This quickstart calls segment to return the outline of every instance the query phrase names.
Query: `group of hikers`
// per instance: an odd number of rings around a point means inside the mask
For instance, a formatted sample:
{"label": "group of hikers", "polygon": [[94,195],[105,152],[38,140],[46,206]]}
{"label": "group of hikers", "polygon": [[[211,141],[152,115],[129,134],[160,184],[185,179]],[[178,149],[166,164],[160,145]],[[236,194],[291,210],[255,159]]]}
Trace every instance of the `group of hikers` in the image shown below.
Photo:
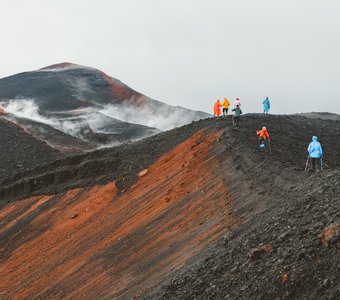
{"label": "group of hikers", "polygon": [[[214,116],[218,117],[222,115],[223,117],[227,117],[230,104],[229,100],[225,97],[222,104],[221,103],[220,99],[219,99],[215,102],[213,112]],[[238,126],[239,124],[239,120],[242,113],[240,100],[241,99],[237,98],[235,100],[234,107],[231,111],[235,114],[232,115],[233,126]],[[268,114],[270,109],[270,102],[268,97],[266,97],[266,98],[263,102],[263,112],[264,114]],[[222,114],[221,111],[221,107],[222,109]]]}
{"label": "group of hikers", "polygon": [[[322,156],[323,155],[321,143],[318,140],[318,136],[313,136],[311,141],[307,149],[308,155],[305,170],[306,172],[309,164],[311,160],[311,171],[314,172],[318,167],[321,171],[323,169]],[[230,103],[227,98],[224,98],[223,104],[218,98],[214,105],[214,116],[218,117],[220,116],[227,117],[229,108],[231,104]],[[263,125],[262,129],[257,131],[256,133],[258,137],[260,151],[265,151],[267,143],[271,154],[270,136],[266,128]],[[232,117],[232,122],[233,126],[238,126],[239,124],[240,117],[242,113],[240,99],[236,97],[234,107],[231,111],[233,112]],[[268,96],[262,101],[263,107],[263,113],[268,115],[270,108],[270,102]],[[222,114],[221,113],[221,107],[222,109]]]}
{"label": "group of hikers", "polygon": [[[229,99],[225,98],[222,104],[221,105],[221,101],[219,99],[215,102],[214,107],[214,116],[218,117],[221,116],[221,107],[222,109],[222,114],[225,118],[226,117],[228,116],[228,112],[230,105]],[[237,97],[234,104],[234,108],[230,111],[234,112],[232,120],[233,122],[233,126],[238,126],[240,117],[242,113],[240,99],[238,98]]]}

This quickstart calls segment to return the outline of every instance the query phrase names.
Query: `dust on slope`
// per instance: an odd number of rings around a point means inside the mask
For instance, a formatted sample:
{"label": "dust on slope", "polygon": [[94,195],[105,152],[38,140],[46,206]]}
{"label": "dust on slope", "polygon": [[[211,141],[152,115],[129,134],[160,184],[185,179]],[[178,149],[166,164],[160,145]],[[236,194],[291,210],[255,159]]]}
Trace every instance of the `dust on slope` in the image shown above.
{"label": "dust on slope", "polygon": [[232,202],[224,182],[224,177],[217,158],[218,153],[216,145],[220,143],[220,136],[223,131],[214,131],[207,133],[200,131],[169,152],[161,156],[159,160],[150,166],[146,175],[139,178],[135,184],[122,193],[117,193],[115,181],[89,188],[72,189],[65,193],[35,197],[9,203],[0,209],[1,221],[0,239],[1,243],[0,294],[3,298],[71,298],[92,299],[130,298],[138,295],[163,280],[204,249],[209,244],[238,222],[232,215]]}

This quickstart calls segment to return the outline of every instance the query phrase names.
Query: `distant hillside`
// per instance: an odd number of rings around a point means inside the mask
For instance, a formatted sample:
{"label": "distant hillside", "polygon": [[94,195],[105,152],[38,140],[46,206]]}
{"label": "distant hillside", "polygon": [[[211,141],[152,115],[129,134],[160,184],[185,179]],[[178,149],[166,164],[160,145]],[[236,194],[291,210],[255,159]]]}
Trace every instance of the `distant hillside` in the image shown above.
{"label": "distant hillside", "polygon": [[[132,89],[121,82],[96,69],[69,63],[63,63],[46,67],[36,71],[26,72],[0,79],[0,102],[5,108],[8,114],[5,119],[16,124],[35,137],[45,141],[51,139],[46,134],[47,126],[54,128],[48,131],[59,135],[57,139],[62,143],[64,134],[69,135],[89,145],[84,149],[96,147],[109,146],[121,143],[136,140],[176,127],[189,123],[194,120],[209,117],[206,113],[194,111],[180,107],[175,107],[149,98]],[[83,151],[77,142],[68,147],[76,151]],[[57,148],[70,152],[63,144],[54,144]],[[43,125],[41,131],[39,124]],[[30,122],[30,126],[26,126]]]}
{"label": "distant hillside", "polygon": [[56,112],[67,111],[97,105],[103,105],[111,103],[119,103],[130,100],[131,101],[137,100],[143,96],[118,80],[110,77],[104,73],[93,68],[66,63],[46,67],[36,71],[26,72],[7,77],[0,80],[0,98],[4,100],[21,98],[30,99],[35,99],[36,103],[41,111],[58,111]]}

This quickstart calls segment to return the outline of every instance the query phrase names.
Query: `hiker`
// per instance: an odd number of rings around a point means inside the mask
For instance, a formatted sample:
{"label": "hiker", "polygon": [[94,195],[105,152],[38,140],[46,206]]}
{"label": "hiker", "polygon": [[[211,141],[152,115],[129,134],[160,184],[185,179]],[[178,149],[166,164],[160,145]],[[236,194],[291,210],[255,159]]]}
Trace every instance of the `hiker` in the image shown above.
{"label": "hiker", "polygon": [[221,114],[220,108],[221,106],[220,100],[217,100],[214,105],[214,116],[220,116]]}
{"label": "hiker", "polygon": [[266,98],[263,102],[263,108],[264,114],[268,114],[270,107],[270,102],[268,97],[266,97]]}
{"label": "hiker", "polygon": [[264,151],[265,147],[265,142],[268,138],[269,141],[269,137],[270,137],[268,132],[266,128],[267,127],[262,127],[262,129],[257,131],[256,133],[257,133],[259,141],[259,147],[260,151]]}
{"label": "hiker", "polygon": [[239,106],[238,104],[236,107],[237,108],[232,109],[233,113],[234,111],[233,122],[233,126],[238,126],[240,117],[241,113],[242,115],[242,111]]}
{"label": "hiker", "polygon": [[240,107],[241,106],[240,99],[238,98],[236,98],[234,106],[236,108],[238,105]]}
{"label": "hiker", "polygon": [[316,168],[317,162],[318,161],[321,168],[322,168],[322,147],[319,141],[317,136],[313,136],[312,139],[312,143],[311,141],[307,149],[309,154],[309,158],[311,159],[312,165],[312,171],[314,172]]}
{"label": "hiker", "polygon": [[228,115],[228,111],[230,104],[230,102],[226,99],[228,98],[224,98],[224,102],[223,100],[222,106],[223,116],[227,116]]}

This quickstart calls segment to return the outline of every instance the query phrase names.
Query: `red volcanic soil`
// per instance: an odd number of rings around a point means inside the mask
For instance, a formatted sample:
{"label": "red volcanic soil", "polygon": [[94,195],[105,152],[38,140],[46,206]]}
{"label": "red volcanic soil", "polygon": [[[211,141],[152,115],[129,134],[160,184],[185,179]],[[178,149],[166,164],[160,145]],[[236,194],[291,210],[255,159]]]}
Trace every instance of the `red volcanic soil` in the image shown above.
{"label": "red volcanic soil", "polygon": [[232,202],[223,180],[222,172],[214,155],[213,146],[221,135],[221,131],[206,135],[201,131],[196,134],[163,156],[149,168],[147,174],[139,179],[132,187],[121,194],[117,194],[117,189],[114,182],[88,189],[81,188],[55,195],[39,196],[9,203],[1,211],[1,239],[7,243],[1,248],[1,295],[10,298],[24,298],[28,297],[43,298],[111,298],[120,297],[129,298],[150,288],[184,264],[222,234],[227,228],[235,225],[238,220],[231,215]]}
{"label": "red volcanic soil", "polygon": [[147,100],[148,98],[136,91],[128,87],[120,81],[110,76],[103,72],[98,70],[99,74],[101,74],[102,78],[106,80],[107,81],[116,100],[120,102],[125,102],[135,105],[140,106],[145,105],[145,104],[150,102],[150,100]]}

